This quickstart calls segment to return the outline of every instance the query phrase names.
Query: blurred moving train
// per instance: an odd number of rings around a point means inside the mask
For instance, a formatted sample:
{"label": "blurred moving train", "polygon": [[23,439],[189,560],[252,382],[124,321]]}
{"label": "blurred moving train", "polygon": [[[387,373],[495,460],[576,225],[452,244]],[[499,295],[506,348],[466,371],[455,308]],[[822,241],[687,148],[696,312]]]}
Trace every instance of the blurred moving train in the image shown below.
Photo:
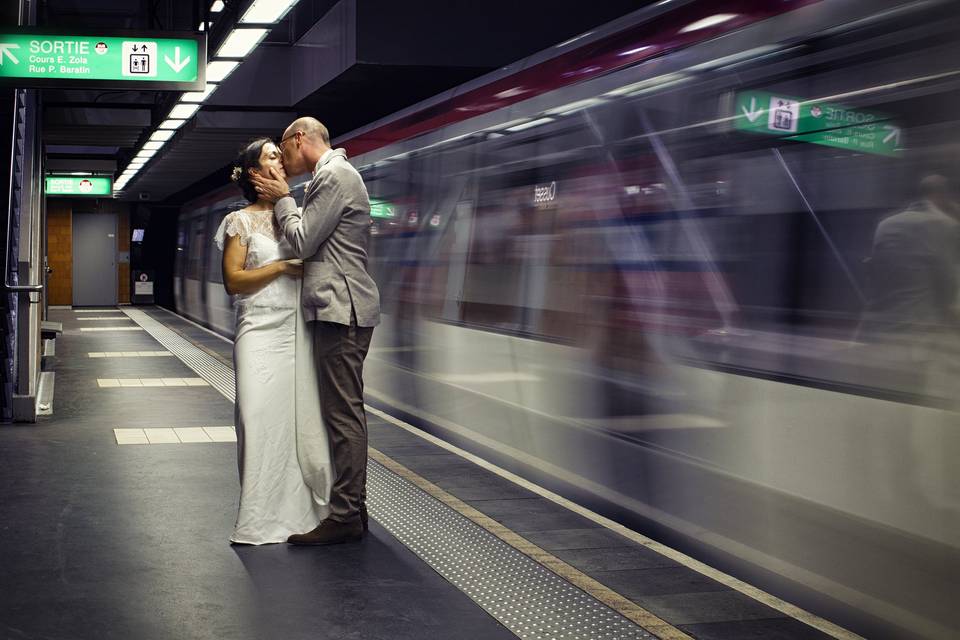
{"label": "blurred moving train", "polygon": [[[949,186],[960,179],[960,19],[956,2],[873,0],[674,2],[666,0],[338,139],[363,175],[372,199],[371,268],[382,291],[384,316],[366,367],[368,401],[532,480],[871,638],[960,638],[960,464],[958,279],[960,206]],[[223,216],[245,204],[231,185],[182,208],[175,289],[177,311],[229,337],[234,321],[211,236]],[[640,599],[650,609],[673,605],[662,595]]]}

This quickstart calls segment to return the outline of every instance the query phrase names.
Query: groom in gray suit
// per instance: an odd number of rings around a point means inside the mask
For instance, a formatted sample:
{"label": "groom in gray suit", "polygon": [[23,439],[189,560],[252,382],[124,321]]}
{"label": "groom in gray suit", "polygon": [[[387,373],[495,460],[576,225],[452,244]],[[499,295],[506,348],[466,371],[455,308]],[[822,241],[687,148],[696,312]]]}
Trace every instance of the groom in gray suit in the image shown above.
{"label": "groom in gray suit", "polygon": [[359,540],[367,528],[366,496],[367,430],[364,407],[362,369],[374,328],[379,322],[379,292],[367,269],[367,246],[371,221],[368,195],[361,176],[348,161],[344,149],[331,149],[327,128],[314,118],[302,117],[290,124],[278,145],[287,176],[296,176],[312,169],[313,177],[306,187],[301,214],[285,180],[273,169],[269,178],[252,175],[259,194],[275,202],[275,216],[283,234],[298,257],[305,261],[301,301],[307,321],[311,321],[324,422],[330,438],[335,477],[331,492],[329,516],[313,531],[289,536],[289,543],[319,545]]}

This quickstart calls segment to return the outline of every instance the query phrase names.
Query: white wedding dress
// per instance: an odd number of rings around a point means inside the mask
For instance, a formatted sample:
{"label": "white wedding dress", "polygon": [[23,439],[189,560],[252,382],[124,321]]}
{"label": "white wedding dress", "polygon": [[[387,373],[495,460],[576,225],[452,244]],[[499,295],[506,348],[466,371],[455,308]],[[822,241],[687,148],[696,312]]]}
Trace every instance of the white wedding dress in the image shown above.
{"label": "white wedding dress", "polygon": [[[305,322],[300,303],[300,280],[283,275],[256,293],[235,296],[236,320],[234,363],[236,378],[236,425],[241,492],[238,514],[231,542],[247,544],[283,543],[290,534],[311,531],[327,514],[332,475],[328,438],[322,421],[310,328]],[[214,239],[222,251],[227,236],[236,236],[247,249],[245,269],[254,269],[276,261],[295,257],[276,225],[272,211],[239,211],[226,215]]]}

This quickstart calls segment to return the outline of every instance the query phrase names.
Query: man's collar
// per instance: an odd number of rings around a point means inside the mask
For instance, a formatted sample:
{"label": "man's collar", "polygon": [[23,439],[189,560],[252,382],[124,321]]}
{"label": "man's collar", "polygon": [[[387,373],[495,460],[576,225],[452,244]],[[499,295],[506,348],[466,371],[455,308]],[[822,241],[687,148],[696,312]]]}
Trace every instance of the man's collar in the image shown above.
{"label": "man's collar", "polygon": [[315,175],[317,171],[334,157],[339,156],[346,158],[346,153],[344,149],[339,148],[337,149],[330,148],[324,152],[317,162],[313,170],[313,174]]}

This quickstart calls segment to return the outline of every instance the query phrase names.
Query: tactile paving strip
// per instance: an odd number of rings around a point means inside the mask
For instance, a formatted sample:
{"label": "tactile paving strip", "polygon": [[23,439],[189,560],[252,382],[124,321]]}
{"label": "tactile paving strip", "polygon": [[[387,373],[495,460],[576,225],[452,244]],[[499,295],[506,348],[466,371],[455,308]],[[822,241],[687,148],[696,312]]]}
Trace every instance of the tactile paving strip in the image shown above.
{"label": "tactile paving strip", "polygon": [[371,459],[368,468],[368,490],[369,510],[374,519],[435,570],[523,640],[611,639],[656,638],[633,622],[611,609],[406,480]]}
{"label": "tactile paving strip", "polygon": [[235,377],[232,369],[195,346],[178,334],[152,318],[144,312],[137,309],[124,308],[123,312],[178,358],[187,366],[208,382],[230,401],[235,401]]}
{"label": "tactile paving strip", "polygon": [[[373,460],[369,460],[367,489],[370,515],[403,544],[522,640],[623,640],[656,637],[441,502]],[[125,313],[172,353],[231,401],[235,401],[234,373],[231,369],[143,312],[135,309],[123,309]]]}

